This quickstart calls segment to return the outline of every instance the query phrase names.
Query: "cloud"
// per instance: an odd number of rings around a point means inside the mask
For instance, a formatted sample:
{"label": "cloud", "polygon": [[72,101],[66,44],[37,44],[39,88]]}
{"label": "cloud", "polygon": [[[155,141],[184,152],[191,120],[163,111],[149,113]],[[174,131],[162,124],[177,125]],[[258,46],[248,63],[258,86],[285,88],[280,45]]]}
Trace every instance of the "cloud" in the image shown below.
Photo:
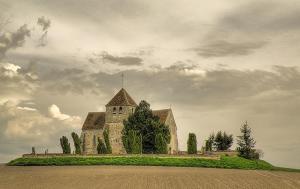
{"label": "cloud", "polygon": [[295,1],[291,1],[294,3],[285,3],[281,1],[265,1],[267,0],[259,1],[254,0],[249,2],[238,4],[233,8],[226,12],[224,12],[199,43],[193,50],[200,56],[206,58],[220,57],[237,56],[242,56],[249,55],[271,43],[278,38],[284,37],[283,33],[287,33],[291,36],[298,34],[300,29],[300,22],[297,18],[300,16],[299,11],[299,2]]}
{"label": "cloud", "polygon": [[29,70],[26,70],[17,65],[10,63],[4,62],[0,62],[0,81],[1,79],[0,86],[0,103],[2,103],[8,100],[14,101],[18,101],[28,99],[39,86],[39,82],[37,76]]}
{"label": "cloud", "polygon": [[42,27],[43,33],[41,37],[39,38],[39,42],[38,46],[41,47],[43,47],[47,45],[47,40],[48,30],[51,24],[51,23],[50,19],[46,19],[43,15],[42,17],[39,17],[37,23],[39,25]]}
{"label": "cloud", "polygon": [[206,58],[215,57],[236,56],[240,56],[252,54],[255,50],[263,47],[266,43],[267,42],[231,42],[223,40],[220,40],[216,41],[212,41],[205,45],[198,48],[194,49],[197,53],[199,55]]}
{"label": "cloud", "polygon": [[63,121],[71,122],[75,121],[79,122],[81,121],[80,117],[76,116],[72,116],[65,114],[61,113],[61,112],[58,106],[54,104],[52,104],[48,109],[50,116],[56,119]]}
{"label": "cloud", "polygon": [[[59,138],[63,135],[70,137],[70,133],[74,131],[78,133],[82,123],[80,119],[70,119],[76,116],[70,116],[67,120],[62,120],[50,117],[41,113],[39,110],[26,107],[20,107],[15,102],[8,101],[0,105],[0,149],[1,149],[0,153],[1,157],[13,158],[19,156],[23,153],[30,153],[31,146],[35,146],[38,152],[39,153],[43,153],[45,149],[49,149],[49,152],[60,152]],[[10,160],[8,159],[3,159],[1,158],[1,162]]]}
{"label": "cloud", "polygon": [[30,30],[28,29],[26,24],[25,24],[19,28],[16,32],[6,32],[1,35],[0,36],[0,60],[4,57],[5,53],[10,49],[15,49],[15,48],[23,46],[23,45],[25,42],[26,37],[30,37]]}
{"label": "cloud", "polygon": [[94,54],[94,57],[90,57],[88,60],[90,61],[88,62],[94,63],[98,62],[107,63],[116,64],[122,66],[138,66],[142,65],[142,61],[144,60],[138,57],[132,56],[114,56],[104,51],[103,53],[99,54]]}
{"label": "cloud", "polygon": [[39,17],[37,23],[37,24],[41,26],[43,31],[49,30],[47,29],[50,27],[51,23],[50,19],[46,19],[43,15],[42,17]]}
{"label": "cloud", "polygon": [[57,105],[53,104],[49,107],[49,112],[52,117],[60,120],[64,120],[70,118],[70,116],[65,114],[62,114],[60,111],[60,110]]}

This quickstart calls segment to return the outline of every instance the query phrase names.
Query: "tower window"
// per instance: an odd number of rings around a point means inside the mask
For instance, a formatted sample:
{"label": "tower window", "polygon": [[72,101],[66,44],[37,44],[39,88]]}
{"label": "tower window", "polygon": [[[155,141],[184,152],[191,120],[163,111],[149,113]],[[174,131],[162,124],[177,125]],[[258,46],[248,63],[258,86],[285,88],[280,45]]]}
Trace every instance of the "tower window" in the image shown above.
{"label": "tower window", "polygon": [[122,109],[123,111],[122,107],[119,107],[119,114],[122,114]]}
{"label": "tower window", "polygon": [[113,107],[113,114],[116,114],[116,107]]}

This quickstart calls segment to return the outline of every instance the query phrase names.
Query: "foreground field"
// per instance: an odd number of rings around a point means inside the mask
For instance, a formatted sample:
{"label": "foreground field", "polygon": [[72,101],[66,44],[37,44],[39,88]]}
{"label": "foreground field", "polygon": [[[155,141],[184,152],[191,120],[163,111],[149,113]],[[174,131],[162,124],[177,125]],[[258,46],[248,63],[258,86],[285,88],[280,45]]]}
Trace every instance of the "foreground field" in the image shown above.
{"label": "foreground field", "polygon": [[250,169],[273,170],[300,171],[295,169],[288,169],[275,167],[268,163],[262,160],[249,160],[239,157],[221,156],[220,159],[211,159],[196,157],[186,157],[144,156],[98,156],[94,157],[78,156],[67,156],[63,157],[41,157],[19,158],[11,161],[7,165],[18,166],[39,166],[54,165],[58,166],[69,165],[127,165],[150,166],[164,166],[187,167],[201,167],[218,168],[241,169]]}
{"label": "foreground field", "polygon": [[65,189],[69,188],[76,189],[95,189],[93,188],[110,189],[123,188],[128,189],[151,188],[155,189],[164,188],[170,188],[174,189],[189,188],[222,189],[226,188],[235,189],[235,188],[242,189],[280,189],[287,188],[296,189],[300,188],[300,173],[275,171],[223,169],[203,168],[169,167],[137,166],[37,166],[0,166],[0,188],[11,189],[35,189],[40,188],[47,189],[54,188]]}

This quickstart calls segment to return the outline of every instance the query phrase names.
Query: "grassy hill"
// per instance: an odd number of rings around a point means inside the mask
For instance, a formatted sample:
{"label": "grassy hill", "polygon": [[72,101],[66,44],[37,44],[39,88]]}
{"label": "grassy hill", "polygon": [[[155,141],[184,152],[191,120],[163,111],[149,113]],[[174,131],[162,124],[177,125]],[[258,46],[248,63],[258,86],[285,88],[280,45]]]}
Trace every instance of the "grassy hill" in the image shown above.
{"label": "grassy hill", "polygon": [[204,167],[217,168],[240,169],[250,169],[271,170],[294,171],[300,172],[300,170],[283,168],[276,167],[265,161],[261,160],[250,160],[239,157],[221,156],[220,160],[210,159],[197,158],[189,157],[171,157],[149,156],[109,156],[87,157],[80,156],[76,157],[38,157],[22,158],[18,158],[9,162],[8,165],[13,166],[54,166],[77,165],[124,165],[147,166],[165,166],[188,167]]}

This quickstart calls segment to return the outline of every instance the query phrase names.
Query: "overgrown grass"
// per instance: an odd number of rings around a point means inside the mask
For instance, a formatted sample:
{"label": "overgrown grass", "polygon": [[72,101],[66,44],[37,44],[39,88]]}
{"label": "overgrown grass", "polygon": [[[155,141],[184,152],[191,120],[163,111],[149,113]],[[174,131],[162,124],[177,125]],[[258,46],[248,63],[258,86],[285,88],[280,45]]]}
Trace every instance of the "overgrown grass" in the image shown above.
{"label": "overgrown grass", "polygon": [[275,167],[268,163],[262,160],[248,160],[240,157],[236,157],[222,156],[220,160],[208,159],[196,158],[168,157],[164,157],[134,156],[115,156],[86,157],[81,156],[77,157],[42,157],[36,158],[32,157],[28,158],[19,158],[11,161],[7,165],[16,166],[54,166],[77,165],[124,165],[147,166],[165,166],[188,167],[202,167],[217,168],[240,169],[249,169],[272,170],[295,171],[300,171],[300,170],[289,169],[279,168]]}

